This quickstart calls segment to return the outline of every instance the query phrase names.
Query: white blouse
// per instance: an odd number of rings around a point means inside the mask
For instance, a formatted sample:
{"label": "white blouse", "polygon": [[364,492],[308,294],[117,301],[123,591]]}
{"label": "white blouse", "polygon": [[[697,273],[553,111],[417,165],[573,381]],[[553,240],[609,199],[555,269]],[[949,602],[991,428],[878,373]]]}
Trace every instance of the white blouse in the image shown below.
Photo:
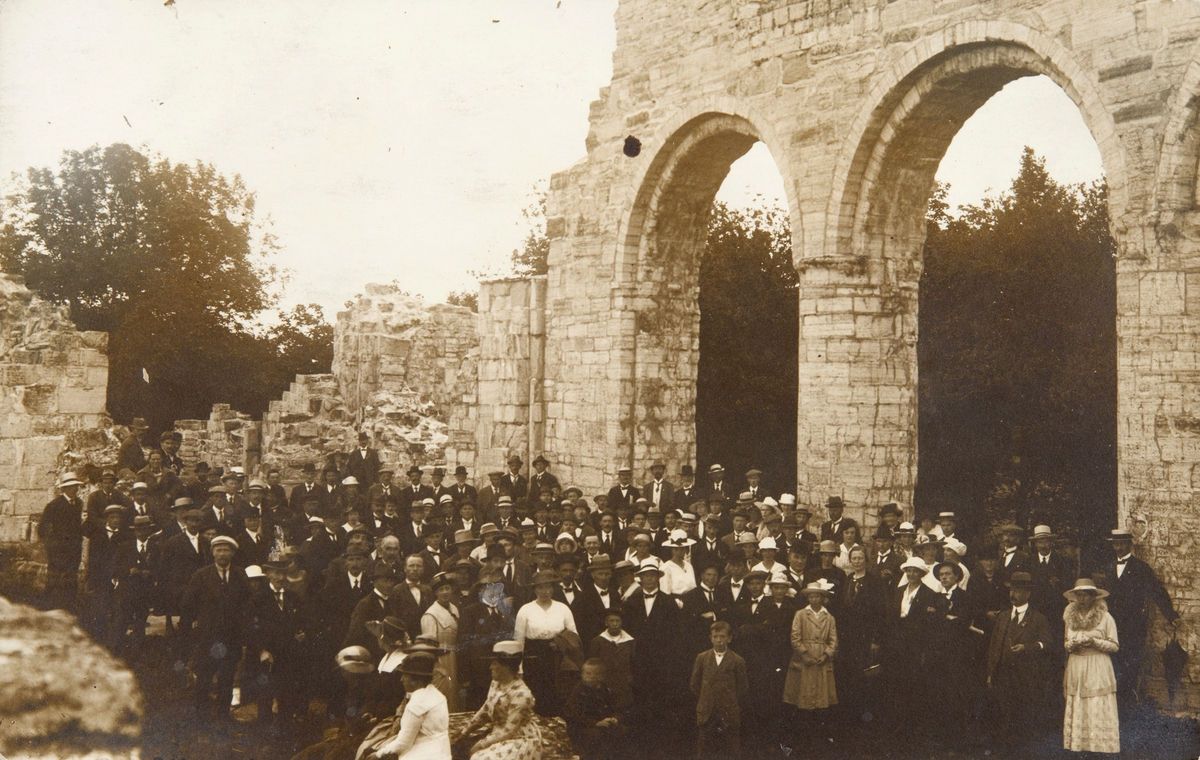
{"label": "white blouse", "polygon": [[566,630],[577,633],[576,625],[570,608],[561,602],[552,601],[549,609],[543,609],[536,600],[523,605],[518,611],[515,622],[514,639],[523,645],[526,639],[541,640],[549,640]]}

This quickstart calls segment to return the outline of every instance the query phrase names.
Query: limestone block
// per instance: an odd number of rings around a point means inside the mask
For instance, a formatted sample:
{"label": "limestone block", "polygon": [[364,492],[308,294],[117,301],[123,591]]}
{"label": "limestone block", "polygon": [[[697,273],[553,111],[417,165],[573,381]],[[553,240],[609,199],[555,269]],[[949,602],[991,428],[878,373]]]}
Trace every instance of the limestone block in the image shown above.
{"label": "limestone block", "polygon": [[83,414],[104,411],[107,394],[107,389],[105,384],[97,387],[85,388],[62,388],[58,390],[57,406],[60,413],[69,414]]}

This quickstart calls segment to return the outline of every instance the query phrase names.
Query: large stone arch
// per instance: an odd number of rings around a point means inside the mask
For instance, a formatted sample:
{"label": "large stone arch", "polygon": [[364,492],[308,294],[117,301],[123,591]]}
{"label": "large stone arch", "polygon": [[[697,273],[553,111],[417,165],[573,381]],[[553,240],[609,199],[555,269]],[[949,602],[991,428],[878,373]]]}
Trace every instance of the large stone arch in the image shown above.
{"label": "large stone arch", "polygon": [[760,140],[772,148],[773,138],[756,125],[753,114],[727,101],[702,103],[701,108],[723,108],[679,115],[642,146],[652,152],[634,186],[638,188],[618,228],[614,270],[614,290],[633,309],[632,333],[626,336],[621,404],[622,410],[620,452],[629,462],[690,462],[695,460],[695,406],[697,369],[699,357],[699,264],[706,245],[708,222],[714,199],[732,164]]}
{"label": "large stone arch", "polygon": [[964,122],[1007,83],[1021,77],[1045,74],[1077,103],[1098,140],[1109,176],[1114,219],[1123,216],[1127,193],[1123,151],[1109,115],[1093,85],[1061,46],[1026,28],[1010,23],[960,25],[916,42],[872,89],[841,146],[821,239],[802,250],[801,352],[798,468],[814,502],[819,487],[844,494],[853,503],[879,503],[892,499],[911,504],[917,475],[917,306],[928,201],[940,160]]}

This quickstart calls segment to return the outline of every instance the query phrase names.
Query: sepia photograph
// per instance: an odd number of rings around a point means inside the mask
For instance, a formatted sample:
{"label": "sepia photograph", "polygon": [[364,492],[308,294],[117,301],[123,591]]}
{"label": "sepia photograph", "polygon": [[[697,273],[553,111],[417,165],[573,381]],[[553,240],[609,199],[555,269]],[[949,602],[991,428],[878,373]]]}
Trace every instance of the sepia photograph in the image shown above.
{"label": "sepia photograph", "polygon": [[1200,442],[1200,0],[0,0],[0,760],[1023,760],[1200,759]]}

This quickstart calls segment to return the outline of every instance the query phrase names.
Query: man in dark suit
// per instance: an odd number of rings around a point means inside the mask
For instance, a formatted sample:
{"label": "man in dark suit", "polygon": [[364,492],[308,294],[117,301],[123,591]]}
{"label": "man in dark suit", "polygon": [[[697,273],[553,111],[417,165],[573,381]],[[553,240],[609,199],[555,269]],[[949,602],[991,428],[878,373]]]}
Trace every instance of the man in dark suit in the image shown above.
{"label": "man in dark suit", "polygon": [[139,472],[147,465],[143,444],[143,440],[149,427],[143,418],[135,417],[130,424],[130,433],[122,442],[119,449],[116,469],[119,471],[127,469],[135,473]]}
{"label": "man in dark suit", "polygon": [[511,495],[515,503],[525,501],[529,494],[529,481],[519,473],[524,463],[519,456],[513,455],[507,460],[508,472],[502,477],[501,488]]}
{"label": "man in dark suit", "polygon": [[[689,511],[691,504],[705,497],[695,483],[694,468],[690,465],[682,465],[681,470],[681,483],[673,489],[671,508],[683,512]],[[664,512],[668,511],[664,508]]]}
{"label": "man in dark suit", "polygon": [[[385,535],[398,535],[401,531],[401,524],[399,519],[387,515],[387,495],[381,492],[376,492],[371,498],[370,510],[363,521],[364,525],[376,540]],[[378,482],[372,489],[380,488]]]}
{"label": "man in dark suit", "polygon": [[[1077,574],[1076,564],[1054,547],[1056,537],[1048,525],[1036,525],[1031,536],[1031,543],[1036,551],[1031,558],[1032,591],[1030,598],[1031,605],[1045,616],[1050,627],[1052,640],[1058,642],[1063,640],[1063,615],[1067,602],[1063,593],[1070,589]],[[1061,668],[1065,662],[1065,652],[1063,647],[1051,647],[1050,660]]]}
{"label": "man in dark suit", "polygon": [[412,505],[421,503],[428,499],[435,503],[433,489],[422,484],[423,472],[419,467],[412,465],[408,471],[409,485],[401,490],[398,497],[397,510],[402,522],[409,518],[409,510]]}
{"label": "man in dark suit", "polygon": [[[101,472],[99,488],[88,495],[86,506],[87,521],[102,522],[105,508],[110,505],[117,504],[128,508],[132,506],[132,501],[126,495],[116,488],[117,476],[114,470],[106,469]],[[132,526],[134,514],[127,510],[126,517],[126,527]]]}
{"label": "man in dark suit", "polygon": [[1046,663],[1050,648],[1057,643],[1052,639],[1049,626],[1044,616],[1029,604],[1033,580],[1028,572],[1019,571],[1012,573],[1008,582],[1011,607],[998,615],[990,637],[987,658],[986,682],[989,689],[994,739],[1001,746],[1008,745],[1035,729],[1044,728]]}
{"label": "man in dark suit", "polygon": [[924,733],[939,714],[928,710],[928,704],[935,699],[937,686],[930,665],[935,658],[939,633],[946,617],[946,600],[922,581],[931,570],[921,558],[913,557],[900,565],[906,581],[904,585],[892,590],[886,618],[887,630],[883,662],[890,702],[896,708],[891,715],[895,722],[892,727],[910,740]]}
{"label": "man in dark suit", "polygon": [[160,437],[159,449],[163,456],[163,466],[173,472],[176,476],[180,476],[183,472],[185,465],[178,453],[182,443],[182,434],[173,430],[163,431]]}
{"label": "man in dark suit", "polygon": [[[192,667],[197,679],[195,697],[198,715],[203,715],[207,708],[213,709],[218,720],[231,720],[229,711],[234,677],[242,650],[244,620],[250,596],[250,589],[243,569],[232,564],[237,548],[236,540],[220,535],[212,540],[211,548],[213,563],[194,572],[184,592],[182,602],[181,631],[189,632],[192,648]],[[209,702],[209,686],[216,676],[216,701]]]}
{"label": "man in dark suit", "polygon": [[307,691],[301,688],[306,661],[309,620],[302,607],[298,593],[287,588],[287,561],[267,561],[265,568],[269,583],[247,603],[250,623],[246,638],[248,660],[266,666],[261,673],[266,676],[265,688],[258,691],[257,697],[259,722],[272,721],[272,700],[278,700],[279,712],[275,719],[278,725],[288,725],[303,713],[307,703]]}
{"label": "man in dark suit", "polygon": [[488,473],[489,483],[479,489],[477,505],[486,519],[495,522],[497,516],[496,509],[502,496],[507,496],[511,507],[511,495],[503,492],[503,481],[504,473],[500,471],[493,471]]}
{"label": "man in dark suit", "polygon": [[303,544],[303,551],[312,591],[317,591],[328,565],[337,557],[343,553],[345,546],[345,534],[341,529],[342,516],[335,505],[324,505],[321,517],[324,524],[322,528],[317,529]]}
{"label": "man in dark suit", "polygon": [[347,550],[344,563],[344,570],[335,575],[331,575],[316,600],[315,611],[324,628],[319,632],[319,640],[313,642],[318,648],[323,641],[330,657],[334,656],[348,632],[351,617],[358,602],[372,593],[374,584],[366,570],[369,560],[367,552],[360,546],[355,545]]}
{"label": "man in dark suit", "polygon": [[445,470],[440,467],[434,467],[431,473],[431,486],[435,501],[439,505],[448,505],[448,509],[452,510],[454,506],[453,496],[450,486],[444,484]]}
{"label": "man in dark suit", "polygon": [[532,566],[521,559],[518,555],[518,549],[521,544],[521,536],[513,527],[501,532],[496,541],[503,547],[505,554],[503,563],[499,570],[508,588],[515,590],[522,589],[530,584],[533,572]]}
{"label": "man in dark suit", "polygon": [[57,484],[59,495],[47,504],[38,523],[38,536],[47,550],[47,577],[46,592],[53,607],[69,609],[74,606],[77,576],[82,555],[84,505],[78,497],[79,489],[83,484],[73,472],[64,472]]}
{"label": "man in dark suit", "polygon": [[373,587],[372,592],[361,599],[354,608],[342,647],[363,646],[371,653],[376,662],[382,657],[383,651],[376,636],[372,634],[366,623],[381,620],[389,613],[389,599],[399,578],[391,566],[377,562],[372,579]]}
{"label": "man in dark suit", "polygon": [[[691,562],[698,579],[705,566],[712,565],[718,568],[723,568],[730,546],[720,541],[722,519],[720,515],[708,514],[704,520],[705,529],[704,537],[691,548]],[[707,643],[708,637],[706,631],[702,640]]]}
{"label": "man in dark suit", "polygon": [[666,463],[661,460],[656,460],[651,466],[650,470],[652,478],[640,492],[642,497],[651,505],[658,508],[660,512],[670,511],[674,508],[674,498],[675,488],[673,484],[665,479]]}
{"label": "man in dark suit", "polygon": [[683,616],[673,597],[659,591],[659,581],[663,574],[654,558],[643,563],[638,570],[640,585],[622,605],[625,628],[637,641],[633,661],[633,683],[634,707],[637,717],[635,730],[649,758],[671,755],[669,748],[677,747],[682,735],[684,717],[687,706],[676,691],[677,685],[685,679],[687,666],[679,641],[683,631]]}
{"label": "man in dark suit", "polygon": [[376,499],[381,497],[384,504],[393,504],[398,507],[400,500],[400,488],[392,482],[394,472],[391,466],[382,466],[377,473],[377,481],[366,489],[366,501],[370,504],[374,504]]}
{"label": "man in dark suit", "polygon": [[619,595],[611,590],[612,565],[611,558],[604,554],[597,554],[592,558],[580,580],[582,600],[575,615],[576,625],[585,650],[591,645],[592,640],[605,629],[604,620],[605,612],[612,607],[619,605]]}
{"label": "man in dark suit", "polygon": [[852,525],[857,527],[857,523],[853,519],[843,517],[845,505],[840,496],[831,496],[827,499],[826,508],[830,519],[823,523],[821,527],[820,541],[832,540],[838,543],[842,542],[844,528]]}
{"label": "man in dark suit", "polygon": [[261,514],[253,508],[248,508],[242,514],[243,529],[233,535],[238,546],[235,564],[244,568],[253,565],[262,566],[267,559],[272,547],[273,539],[266,534],[263,528],[263,519]]}
{"label": "man in dark suit", "polygon": [[323,501],[326,497],[326,493],[322,487],[317,481],[315,465],[311,462],[303,464],[301,471],[303,479],[301,483],[293,487],[288,500],[288,504],[292,513],[298,515],[307,513],[304,508],[305,503],[314,498]]}
{"label": "man in dark suit", "polygon": [[886,583],[889,590],[897,584],[901,575],[900,567],[903,561],[893,549],[893,538],[891,532],[884,526],[880,526],[876,531],[873,541],[873,550],[868,559],[868,571],[878,576]]}
{"label": "man in dark suit", "polygon": [[1106,587],[1110,594],[1107,605],[1117,627],[1120,649],[1112,657],[1117,683],[1118,702],[1124,707],[1137,704],[1136,688],[1142,652],[1148,627],[1150,606],[1155,606],[1173,628],[1178,626],[1180,618],[1165,588],[1147,563],[1132,555],[1133,536],[1129,530],[1117,529],[1112,531],[1109,538],[1114,552],[1114,559],[1108,562],[1104,570]]}
{"label": "man in dark suit", "polygon": [[730,615],[734,612],[736,606],[749,597],[750,593],[745,580],[750,568],[745,553],[741,547],[730,549],[726,556],[726,575],[718,581],[716,589],[716,601],[718,618],[728,620]]}
{"label": "man in dark suit", "polygon": [[761,502],[767,497],[772,495],[761,485],[761,479],[763,474],[761,470],[755,468],[747,471],[745,475],[747,482],[746,490],[750,495],[751,503],[757,503]]}
{"label": "man in dark suit", "polygon": [[115,591],[117,612],[114,621],[114,643],[132,656],[139,655],[145,636],[145,628],[150,609],[154,601],[155,582],[152,550],[150,538],[156,530],[150,516],[140,516],[134,519],[133,529],[134,539],[120,544],[111,564]]}
{"label": "man in dark suit", "polygon": [[609,510],[600,515],[598,536],[600,540],[600,552],[612,557],[623,558],[627,547],[627,536],[622,532],[617,530],[616,521],[616,515]]}
{"label": "man in dark suit", "polygon": [[719,493],[725,498],[726,502],[732,501],[737,492],[731,482],[726,478],[726,474],[722,465],[717,462],[709,466],[708,473],[710,482],[705,495],[706,500],[713,494]]}
{"label": "man in dark suit", "polygon": [[421,616],[435,600],[431,587],[424,582],[426,571],[424,560],[418,555],[411,555],[404,562],[404,578],[394,584],[388,594],[387,605],[388,614],[394,615],[402,620],[407,630],[419,633]]}
{"label": "man in dark suit", "polygon": [[446,569],[446,558],[442,553],[441,547],[445,534],[445,529],[440,524],[426,524],[422,533],[423,548],[415,554],[424,561],[424,583],[430,583],[435,575]]}
{"label": "man in dark suit", "polygon": [[450,486],[450,493],[454,497],[456,506],[460,506],[465,502],[471,502],[481,508],[486,515],[486,510],[491,504],[485,506],[481,503],[477,489],[468,482],[468,473],[465,466],[458,465],[454,473],[455,483]]}
{"label": "man in dark suit", "polygon": [[369,446],[370,436],[364,431],[358,434],[358,447],[350,453],[347,465],[347,474],[356,478],[363,489],[367,489],[376,482],[377,476],[381,465],[377,450]]}
{"label": "man in dark suit", "polygon": [[550,463],[544,455],[538,455],[533,462],[534,472],[529,478],[529,494],[534,495],[540,494],[543,489],[549,489],[554,498],[561,493],[561,485],[557,477],[548,471]]}
{"label": "man in dark suit", "polygon": [[717,595],[717,587],[720,576],[719,566],[711,564],[702,564],[698,570],[699,580],[697,587],[685,593],[681,597],[683,604],[682,610],[685,628],[683,645],[689,658],[698,655],[706,649],[710,641],[710,625],[717,620],[719,609]]}
{"label": "man in dark suit", "polygon": [[114,602],[114,563],[119,547],[133,538],[132,533],[124,528],[125,516],[124,506],[113,504],[105,509],[102,522],[90,524],[88,533],[89,545],[87,571],[88,614],[86,618],[86,625],[96,639],[104,640],[114,626],[113,621],[117,613]]}
{"label": "man in dark suit", "polygon": [[618,484],[612,487],[608,493],[607,510],[619,511],[622,506],[631,507],[641,496],[640,492],[632,483],[632,468],[628,465],[622,465],[618,471]]}
{"label": "man in dark suit", "polygon": [[996,573],[998,582],[1002,586],[1006,584],[1011,580],[1012,574],[1018,572],[1031,573],[1032,565],[1030,556],[1019,548],[1024,531],[1021,527],[1010,523],[1000,527],[1001,539],[1001,544],[997,569]]}
{"label": "man in dark suit", "polygon": [[202,512],[195,508],[184,511],[185,529],[163,542],[154,567],[162,612],[165,616],[168,635],[174,631],[173,617],[181,615],[181,600],[193,574],[210,561],[209,543],[201,534]]}

